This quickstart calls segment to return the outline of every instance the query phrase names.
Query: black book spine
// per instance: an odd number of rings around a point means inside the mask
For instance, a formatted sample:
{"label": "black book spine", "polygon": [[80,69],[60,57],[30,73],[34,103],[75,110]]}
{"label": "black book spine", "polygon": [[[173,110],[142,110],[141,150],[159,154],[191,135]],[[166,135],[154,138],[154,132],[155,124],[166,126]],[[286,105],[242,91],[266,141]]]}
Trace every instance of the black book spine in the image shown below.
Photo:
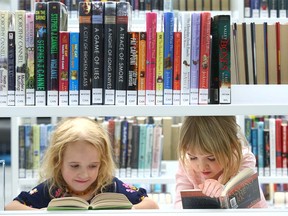
{"label": "black book spine", "polygon": [[92,104],[103,104],[103,91],[104,59],[103,52],[104,54],[104,39],[103,24],[104,6],[103,2],[92,2],[92,57]]}
{"label": "black book spine", "polygon": [[80,73],[79,82],[80,91],[79,102],[80,105],[90,105],[91,103],[91,82],[92,60],[92,35],[91,12],[91,2],[80,2],[79,5],[79,23],[80,37],[79,41],[80,49],[80,60],[79,69]]}
{"label": "black book spine", "polygon": [[115,86],[116,52],[116,2],[111,2],[107,1],[109,2],[105,2],[104,11],[104,104],[107,105],[114,105],[115,103]]}
{"label": "black book spine", "polygon": [[15,32],[13,31],[9,31],[8,34],[8,93],[7,104],[10,105],[15,105]]}
{"label": "black book spine", "polygon": [[116,79],[115,87],[116,91],[115,102],[116,105],[125,105],[126,103],[127,78],[127,70],[128,48],[128,15],[130,10],[130,6],[128,2],[117,2],[116,11],[116,30],[117,34],[116,39],[116,68],[115,81]]}
{"label": "black book spine", "polygon": [[47,68],[47,14],[47,4],[44,2],[37,2],[36,4],[35,2],[34,31],[34,43],[35,43],[34,47],[34,52],[35,60],[34,64],[35,78],[35,102],[36,106],[39,105],[46,105],[46,96]]}
{"label": "black book spine", "polygon": [[139,134],[140,128],[138,124],[133,124],[132,127],[132,133],[131,150],[131,173],[132,177],[137,177],[138,173],[137,172],[138,168],[138,164],[139,148]]}

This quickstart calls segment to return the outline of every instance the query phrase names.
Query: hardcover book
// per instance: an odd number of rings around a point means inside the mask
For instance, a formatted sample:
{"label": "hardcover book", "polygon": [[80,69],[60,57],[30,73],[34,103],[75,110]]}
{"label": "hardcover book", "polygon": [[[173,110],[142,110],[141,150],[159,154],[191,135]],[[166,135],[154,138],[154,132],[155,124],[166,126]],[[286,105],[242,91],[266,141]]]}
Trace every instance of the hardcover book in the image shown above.
{"label": "hardcover book", "polygon": [[200,189],[185,190],[181,191],[182,203],[184,209],[222,208],[249,208],[251,207],[261,200],[259,187],[258,174],[254,172],[254,170],[250,168],[246,168],[241,171],[227,183],[219,198],[214,198],[207,196],[202,193]]}
{"label": "hardcover book", "polygon": [[103,73],[104,65],[104,55],[103,57],[104,49],[104,32],[103,28],[104,4],[103,2],[92,2],[92,104],[103,104],[103,81],[104,71]]}
{"label": "hardcover book", "polygon": [[47,38],[47,6],[46,2],[38,2],[36,3],[35,4],[35,12],[34,19],[35,17],[34,35],[35,33],[34,40],[35,44],[34,49],[35,63],[34,61],[35,85],[35,105],[38,106],[45,106],[46,104],[47,74]]}
{"label": "hardcover book", "polygon": [[57,210],[94,210],[115,209],[130,209],[132,208],[132,204],[124,194],[116,193],[101,193],[97,195],[91,200],[90,204],[85,200],[81,198],[77,197],[68,197],[56,198],[52,199],[48,205],[47,209],[48,211]]}
{"label": "hardcover book", "polygon": [[91,80],[92,58],[92,35],[91,12],[91,2],[80,2],[79,5],[79,46],[80,55],[79,62],[80,62],[79,67],[79,105],[90,105],[91,103]]}

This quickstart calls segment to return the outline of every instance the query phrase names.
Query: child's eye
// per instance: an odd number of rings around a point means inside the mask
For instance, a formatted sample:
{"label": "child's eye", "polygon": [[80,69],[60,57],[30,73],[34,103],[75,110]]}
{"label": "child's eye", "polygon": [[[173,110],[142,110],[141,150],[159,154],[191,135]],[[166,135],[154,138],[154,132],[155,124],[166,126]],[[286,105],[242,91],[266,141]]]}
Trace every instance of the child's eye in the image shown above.
{"label": "child's eye", "polygon": [[215,158],[208,158],[209,161],[215,161]]}
{"label": "child's eye", "polygon": [[69,165],[73,168],[76,168],[80,166],[78,165]]}
{"label": "child's eye", "polygon": [[196,157],[189,157],[191,161],[192,160],[196,160],[198,158]]}
{"label": "child's eye", "polygon": [[99,166],[97,165],[90,165],[90,168],[97,168]]}

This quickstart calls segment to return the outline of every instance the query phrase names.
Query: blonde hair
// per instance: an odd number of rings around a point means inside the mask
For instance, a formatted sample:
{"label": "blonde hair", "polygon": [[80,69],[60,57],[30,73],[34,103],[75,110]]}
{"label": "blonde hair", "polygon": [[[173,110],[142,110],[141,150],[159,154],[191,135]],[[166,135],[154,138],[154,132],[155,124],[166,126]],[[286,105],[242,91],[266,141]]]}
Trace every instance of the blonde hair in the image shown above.
{"label": "blonde hair", "polygon": [[223,168],[223,172],[221,180],[220,180],[222,184],[225,184],[233,175],[237,174],[239,170],[242,157],[242,144],[240,136],[239,137],[240,129],[238,125],[237,125],[235,116],[190,116],[186,117],[181,128],[180,135],[180,139],[178,147],[178,152],[180,160],[183,164],[187,165],[187,156],[186,154],[188,150],[193,151],[199,151],[204,154],[213,154],[216,160]]}
{"label": "blonde hair", "polygon": [[63,160],[63,155],[68,145],[76,141],[86,141],[90,143],[96,148],[99,153],[100,157],[100,166],[98,176],[96,181],[92,185],[94,189],[93,193],[98,193],[104,189],[107,186],[112,183],[112,181],[115,169],[115,166],[112,155],[112,151],[110,141],[107,132],[94,120],[84,117],[75,117],[71,118],[66,118],[61,120],[56,127],[52,135],[49,146],[45,154],[42,164],[40,175],[41,179],[48,180],[49,184],[49,193],[53,198],[53,192],[52,194],[54,188],[60,188],[64,192],[66,191],[67,185],[62,176],[61,172],[61,168]]}

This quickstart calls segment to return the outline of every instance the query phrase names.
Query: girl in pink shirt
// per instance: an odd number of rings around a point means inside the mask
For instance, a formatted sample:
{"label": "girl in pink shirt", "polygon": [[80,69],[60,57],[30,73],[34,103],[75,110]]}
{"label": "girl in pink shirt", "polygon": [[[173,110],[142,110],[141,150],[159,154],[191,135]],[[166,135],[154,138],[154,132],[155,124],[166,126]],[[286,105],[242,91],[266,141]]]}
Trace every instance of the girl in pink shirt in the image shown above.
{"label": "girl in pink shirt", "polygon": [[[225,185],[231,177],[235,176],[238,172],[246,167],[255,168],[256,161],[255,157],[249,149],[245,138],[240,131],[240,129],[236,122],[235,116],[190,116],[185,118],[185,120],[181,128],[179,146],[178,145],[179,160],[179,164],[176,176],[176,189],[175,208],[182,208],[182,204],[181,200],[180,191],[186,189],[200,188],[205,195],[213,197],[219,197]],[[263,208],[268,207],[261,188],[260,189],[261,200],[252,207],[254,208]]]}

